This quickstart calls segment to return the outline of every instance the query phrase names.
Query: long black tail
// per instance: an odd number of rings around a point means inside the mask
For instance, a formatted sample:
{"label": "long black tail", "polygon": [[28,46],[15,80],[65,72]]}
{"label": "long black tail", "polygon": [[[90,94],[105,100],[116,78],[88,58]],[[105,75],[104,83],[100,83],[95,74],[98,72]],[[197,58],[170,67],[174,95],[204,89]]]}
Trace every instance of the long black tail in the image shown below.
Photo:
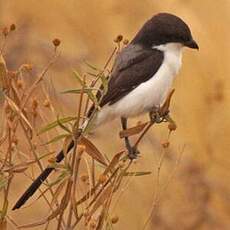
{"label": "long black tail", "polygon": [[[12,210],[19,209],[22,205],[26,204],[25,203],[36,191],[47,178],[49,175],[54,169],[55,168],[47,167],[37,178],[24,193],[19,199],[14,206]],[[56,161],[57,163],[61,162],[64,158],[64,154],[63,150],[61,151],[60,151],[56,157]],[[68,153],[74,146],[74,141],[71,141],[71,142],[68,147],[67,152]]]}
{"label": "long black tail", "polygon": [[[36,191],[47,178],[54,169],[55,168],[47,167],[37,178],[24,193],[19,199],[14,206],[12,210],[19,209],[22,205],[26,204],[25,203]],[[61,162],[64,158],[64,154],[63,150],[61,150],[56,157],[56,161],[57,163]],[[89,119],[93,114],[96,108],[95,107],[93,103],[87,113],[87,118]],[[101,84],[100,89],[97,93],[96,96],[99,102],[100,97],[102,96],[101,92],[103,89],[103,84]],[[69,145],[67,150],[67,154],[74,146],[74,141],[72,141]],[[102,104],[99,105],[102,106]]]}

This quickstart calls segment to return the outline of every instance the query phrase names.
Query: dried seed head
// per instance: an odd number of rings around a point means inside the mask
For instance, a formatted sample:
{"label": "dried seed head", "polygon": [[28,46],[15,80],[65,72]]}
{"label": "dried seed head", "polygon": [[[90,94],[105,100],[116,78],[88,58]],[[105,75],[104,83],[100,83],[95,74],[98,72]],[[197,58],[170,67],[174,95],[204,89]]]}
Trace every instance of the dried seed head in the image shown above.
{"label": "dried seed head", "polygon": [[170,142],[168,141],[163,141],[161,144],[163,148],[168,148],[170,144]]}
{"label": "dried seed head", "polygon": [[118,35],[114,40],[115,43],[119,43],[123,40],[123,36],[122,35]]}
{"label": "dried seed head", "polygon": [[78,145],[77,148],[77,150],[80,155],[84,153],[82,152],[84,152],[86,148],[85,145]]}
{"label": "dried seed head", "polygon": [[33,68],[31,64],[23,64],[21,67],[21,69],[28,71],[31,71],[32,69]]}
{"label": "dried seed head", "polygon": [[124,39],[123,42],[124,45],[128,45],[129,41],[128,39]]}
{"label": "dried seed head", "polygon": [[7,114],[11,112],[12,111],[10,106],[6,101],[5,106],[5,113]]}
{"label": "dried seed head", "polygon": [[106,183],[107,177],[103,174],[102,173],[99,177],[98,182],[99,180],[99,183],[103,184],[105,181]]}
{"label": "dried seed head", "polygon": [[91,220],[90,225],[90,229],[96,229],[97,224],[95,220]]}
{"label": "dried seed head", "polygon": [[36,109],[38,106],[38,101],[35,97],[32,101],[32,109],[35,110],[36,110]]}
{"label": "dried seed head", "polygon": [[138,126],[142,124],[142,121],[138,120],[140,121],[137,121],[136,126]]}
{"label": "dried seed head", "polygon": [[80,178],[82,182],[87,182],[89,178],[89,176],[87,175],[82,175]]}
{"label": "dried seed head", "polygon": [[17,75],[17,72],[15,71],[8,71],[8,74],[10,78],[16,79]]}
{"label": "dried seed head", "polygon": [[5,27],[2,29],[2,33],[6,38],[9,33],[9,31],[7,27]]}
{"label": "dried seed head", "polygon": [[37,148],[37,144],[35,142],[33,145],[33,149],[36,150]]}
{"label": "dried seed head", "polygon": [[52,41],[54,46],[57,47],[59,46],[61,42],[60,39],[56,38]]}
{"label": "dried seed head", "polygon": [[15,150],[15,146],[14,142],[11,146],[11,151],[14,151]]}
{"label": "dried seed head", "polygon": [[34,118],[37,117],[38,114],[36,110],[34,110],[33,113],[32,113]]}
{"label": "dried seed head", "polygon": [[50,102],[47,98],[43,103],[43,106],[49,108],[50,106]]}
{"label": "dried seed head", "polygon": [[17,83],[17,87],[20,89],[24,88],[23,87],[23,81],[19,79],[18,78],[16,85]]}
{"label": "dried seed head", "polygon": [[2,217],[0,224],[0,228],[4,230],[5,229],[7,229],[7,225],[8,227],[7,222],[6,218],[3,219]]}
{"label": "dried seed head", "polygon": [[117,216],[115,216],[111,218],[111,222],[112,224],[116,224],[119,220],[119,217]]}
{"label": "dried seed head", "polygon": [[52,157],[48,159],[48,161],[51,165],[52,164],[56,162],[56,158],[54,157]]}
{"label": "dried seed head", "polygon": [[85,219],[88,219],[89,215],[89,211],[90,210],[86,209],[83,211],[83,215]]}
{"label": "dried seed head", "polygon": [[18,144],[18,140],[16,136],[14,136],[12,137],[12,141],[16,146]]}
{"label": "dried seed head", "polygon": [[14,114],[12,113],[8,113],[7,115],[7,119],[12,122],[14,119]]}
{"label": "dried seed head", "polygon": [[174,122],[170,122],[168,125],[168,129],[171,131],[175,131],[177,127],[175,123]]}
{"label": "dried seed head", "polygon": [[15,24],[11,24],[10,29],[10,31],[14,31],[16,28]]}
{"label": "dried seed head", "polygon": [[14,125],[12,128],[12,132],[15,133],[16,133],[17,128],[18,127]]}

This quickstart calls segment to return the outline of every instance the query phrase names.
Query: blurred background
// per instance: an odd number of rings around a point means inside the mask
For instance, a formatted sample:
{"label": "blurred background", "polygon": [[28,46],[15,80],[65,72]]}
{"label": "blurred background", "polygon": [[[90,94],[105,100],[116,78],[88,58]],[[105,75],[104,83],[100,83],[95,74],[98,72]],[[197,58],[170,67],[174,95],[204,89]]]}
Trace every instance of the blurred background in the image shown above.
{"label": "blurred background", "polygon": [[[167,125],[154,126],[140,146],[141,157],[134,165],[135,170],[152,171],[151,175],[143,177],[135,177],[131,181],[114,213],[119,216],[119,220],[114,229],[129,229],[138,230],[142,228],[152,208],[154,209],[148,229],[230,229],[230,185],[229,181],[230,171],[229,146],[230,138],[230,84],[229,80],[230,70],[230,34],[229,30],[230,20],[230,0],[215,1],[205,0],[201,1],[193,0],[184,1],[180,0],[165,0],[161,1],[147,0],[140,1],[136,0],[117,1],[113,0],[100,0],[90,1],[70,0],[66,1],[60,0],[38,1],[32,0],[8,1],[0,0],[0,27],[14,23],[18,26],[13,36],[9,37],[5,57],[9,69],[14,70],[24,63],[30,63],[35,67],[35,71],[39,72],[51,57],[53,50],[52,42],[53,38],[59,38],[61,42],[60,50],[61,55],[54,67],[50,70],[47,77],[52,83],[55,89],[55,96],[61,104],[57,109],[64,115],[73,115],[76,111],[76,103],[73,96],[64,96],[59,93],[67,89],[77,87],[76,82],[73,77],[72,70],[77,69],[83,72],[85,67],[84,60],[102,68],[104,64],[114,47],[113,39],[119,34],[131,40],[142,24],[153,15],[159,12],[168,12],[173,13],[184,19],[189,25],[200,48],[199,52],[185,49],[183,59],[183,65],[175,84],[176,91],[172,101],[171,114],[179,127],[172,135],[170,139],[170,147],[163,161],[159,183],[157,187],[157,169],[162,151],[161,142],[167,139]],[[123,144],[118,135],[120,128],[120,121],[115,121],[100,128],[91,138],[103,152],[114,153],[122,148]],[[45,213],[42,205],[35,208],[13,212],[9,215],[20,224],[38,219]],[[18,196],[23,192],[29,181],[19,178],[13,181],[13,188],[10,193],[12,205]],[[144,116],[130,121],[130,125],[135,125],[138,120],[144,121],[148,118]],[[158,205],[154,205],[154,198],[158,194],[159,199]],[[178,162],[182,151],[183,155]],[[42,226],[35,229],[44,229]],[[29,80],[33,81],[33,75]]]}

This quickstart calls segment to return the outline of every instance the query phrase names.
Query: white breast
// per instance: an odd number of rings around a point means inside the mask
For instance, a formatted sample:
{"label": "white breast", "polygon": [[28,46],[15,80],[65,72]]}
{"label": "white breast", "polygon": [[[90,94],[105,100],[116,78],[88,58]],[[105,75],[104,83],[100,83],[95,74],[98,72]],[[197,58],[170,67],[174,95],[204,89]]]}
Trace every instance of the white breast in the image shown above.
{"label": "white breast", "polygon": [[114,104],[109,106],[105,105],[98,114],[96,121],[96,125],[106,122],[105,121],[113,119],[117,117],[129,117],[136,116],[142,113],[150,111],[154,107],[159,107],[165,100],[172,85],[173,81],[181,66],[182,49],[182,45],[175,43],[168,43],[168,44],[152,47],[158,49],[164,52],[164,59],[162,65],[153,77],[147,81],[141,84],[127,95],[123,98]]}

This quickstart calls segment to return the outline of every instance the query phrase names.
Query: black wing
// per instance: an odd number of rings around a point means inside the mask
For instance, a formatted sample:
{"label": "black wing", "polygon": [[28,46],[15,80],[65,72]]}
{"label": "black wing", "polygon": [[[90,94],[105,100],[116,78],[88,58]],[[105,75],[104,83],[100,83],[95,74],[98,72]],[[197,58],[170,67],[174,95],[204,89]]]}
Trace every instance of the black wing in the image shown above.
{"label": "black wing", "polygon": [[121,51],[121,52],[117,57],[114,64],[110,80],[109,80],[107,93],[104,95],[101,101],[100,106],[107,104],[113,104],[122,98],[142,83],[148,80],[156,73],[163,61],[164,57],[163,52],[155,49],[147,49],[137,46],[130,45]]}

